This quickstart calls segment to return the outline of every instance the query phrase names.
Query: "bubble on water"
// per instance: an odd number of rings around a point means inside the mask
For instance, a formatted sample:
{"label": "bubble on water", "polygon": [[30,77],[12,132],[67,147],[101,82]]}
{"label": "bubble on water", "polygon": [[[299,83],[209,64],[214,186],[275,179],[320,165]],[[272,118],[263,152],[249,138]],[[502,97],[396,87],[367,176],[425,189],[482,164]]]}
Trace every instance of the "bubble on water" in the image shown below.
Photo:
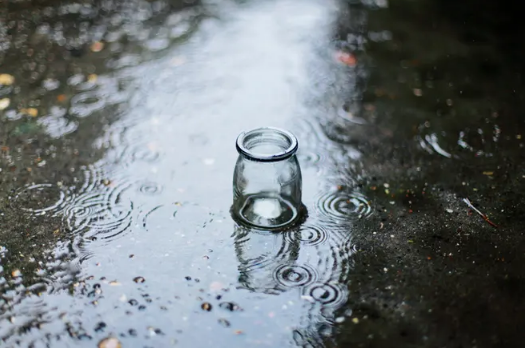
{"label": "bubble on water", "polygon": [[304,265],[283,265],[279,267],[275,270],[274,277],[278,283],[282,285],[287,288],[304,286],[315,282],[317,278],[317,274],[315,269],[305,263]]}
{"label": "bubble on water", "polygon": [[27,212],[38,214],[47,213],[54,213],[62,211],[71,198],[68,191],[52,184],[46,183],[40,184],[32,184],[25,187],[15,193],[13,200],[13,205],[17,208]]}
{"label": "bubble on water", "polygon": [[339,191],[330,192],[323,195],[318,199],[317,208],[320,213],[328,217],[344,220],[351,218],[364,218],[369,217],[372,213],[372,206],[366,197],[360,193],[355,191],[337,190]]}

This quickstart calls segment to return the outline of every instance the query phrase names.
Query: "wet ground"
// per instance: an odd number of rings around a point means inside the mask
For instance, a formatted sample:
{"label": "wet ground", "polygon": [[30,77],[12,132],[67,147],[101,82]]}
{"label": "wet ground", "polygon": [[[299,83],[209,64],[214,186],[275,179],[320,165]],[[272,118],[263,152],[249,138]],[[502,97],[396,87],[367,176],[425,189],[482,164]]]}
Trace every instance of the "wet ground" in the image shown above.
{"label": "wet ground", "polygon": [[[294,347],[521,347],[524,318],[523,190],[525,186],[522,54],[519,47],[524,31],[513,3],[387,0],[337,1],[304,0],[200,1],[2,1],[0,15],[0,347],[117,347],[209,347]],[[289,129],[299,138],[299,158],[303,173],[303,200],[309,215],[300,227],[281,233],[265,233],[236,226],[230,216],[236,136],[243,130],[269,125]]]}

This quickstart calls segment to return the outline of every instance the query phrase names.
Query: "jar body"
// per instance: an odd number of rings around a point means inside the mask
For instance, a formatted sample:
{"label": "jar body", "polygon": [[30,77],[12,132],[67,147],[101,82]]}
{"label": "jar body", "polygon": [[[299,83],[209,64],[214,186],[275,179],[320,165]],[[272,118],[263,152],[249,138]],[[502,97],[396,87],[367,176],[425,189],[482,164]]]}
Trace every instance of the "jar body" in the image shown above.
{"label": "jar body", "polygon": [[[286,227],[297,221],[301,213],[302,201],[302,177],[300,167],[295,152],[297,147],[295,138],[289,133],[271,128],[262,128],[248,133],[240,140],[244,142],[244,149],[249,151],[248,155],[241,151],[236,163],[233,179],[233,199],[232,214],[235,220],[242,224],[263,229],[278,229]],[[279,155],[267,160],[260,160],[262,153],[266,156]],[[291,154],[286,152],[294,150]],[[289,148],[295,144],[292,150]],[[290,134],[293,139],[289,139]]]}

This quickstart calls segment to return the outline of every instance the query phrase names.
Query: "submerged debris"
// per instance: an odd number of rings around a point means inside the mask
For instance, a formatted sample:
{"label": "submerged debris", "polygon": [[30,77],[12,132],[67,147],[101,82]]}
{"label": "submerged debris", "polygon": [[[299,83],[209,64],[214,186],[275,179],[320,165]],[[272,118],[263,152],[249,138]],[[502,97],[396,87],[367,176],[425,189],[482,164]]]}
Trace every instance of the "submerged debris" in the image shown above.
{"label": "submerged debris", "polygon": [[132,280],[136,283],[143,283],[145,282],[145,278],[140,276],[136,277]]}
{"label": "submerged debris", "polygon": [[468,198],[464,198],[463,201],[464,202],[469,206],[469,208],[476,212],[479,215],[489,224],[493,227],[495,228],[499,228],[498,227],[496,224],[489,220],[488,216],[487,216],[480,211],[476,208],[473,205]]}
{"label": "submerged debris", "polygon": [[206,302],[202,304],[201,307],[203,310],[207,311],[211,311],[212,309],[212,305],[209,303]]}

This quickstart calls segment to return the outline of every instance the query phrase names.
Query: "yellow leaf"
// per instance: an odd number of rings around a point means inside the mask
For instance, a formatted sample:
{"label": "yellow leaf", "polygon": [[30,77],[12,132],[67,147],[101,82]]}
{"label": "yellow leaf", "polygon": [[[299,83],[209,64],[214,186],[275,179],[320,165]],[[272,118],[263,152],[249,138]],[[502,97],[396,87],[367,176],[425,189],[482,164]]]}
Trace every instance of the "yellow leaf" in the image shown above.
{"label": "yellow leaf", "polygon": [[38,115],[38,110],[35,108],[24,108],[20,110],[20,112],[30,116],[33,117],[37,117]]}
{"label": "yellow leaf", "polygon": [[11,85],[13,84],[15,80],[13,76],[8,74],[0,74],[0,85]]}

